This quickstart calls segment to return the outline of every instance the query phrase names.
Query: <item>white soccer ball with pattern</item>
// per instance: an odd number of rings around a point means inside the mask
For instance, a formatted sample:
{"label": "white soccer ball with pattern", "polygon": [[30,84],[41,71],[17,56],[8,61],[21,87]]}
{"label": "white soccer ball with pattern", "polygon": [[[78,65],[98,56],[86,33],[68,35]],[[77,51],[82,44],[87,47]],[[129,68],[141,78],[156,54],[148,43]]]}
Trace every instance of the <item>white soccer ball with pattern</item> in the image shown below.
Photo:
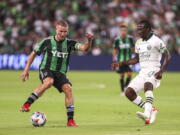
{"label": "white soccer ball with pattern", "polygon": [[46,121],[47,121],[46,116],[43,112],[34,112],[32,116],[30,118],[33,126],[40,127],[45,125]]}

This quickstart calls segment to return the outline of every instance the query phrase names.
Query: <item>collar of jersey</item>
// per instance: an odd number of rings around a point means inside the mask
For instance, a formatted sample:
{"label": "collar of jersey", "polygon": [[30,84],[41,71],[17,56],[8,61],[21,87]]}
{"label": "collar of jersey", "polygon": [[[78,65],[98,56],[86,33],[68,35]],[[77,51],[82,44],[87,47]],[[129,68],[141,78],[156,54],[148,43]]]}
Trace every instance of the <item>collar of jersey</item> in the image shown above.
{"label": "collar of jersey", "polygon": [[147,41],[148,40],[153,36],[153,32],[152,32],[148,34],[147,37],[142,39],[143,41]]}
{"label": "collar of jersey", "polygon": [[55,36],[53,36],[53,38],[56,42],[61,43],[65,41],[66,39],[65,37],[65,39],[61,41],[57,41],[55,38]]}

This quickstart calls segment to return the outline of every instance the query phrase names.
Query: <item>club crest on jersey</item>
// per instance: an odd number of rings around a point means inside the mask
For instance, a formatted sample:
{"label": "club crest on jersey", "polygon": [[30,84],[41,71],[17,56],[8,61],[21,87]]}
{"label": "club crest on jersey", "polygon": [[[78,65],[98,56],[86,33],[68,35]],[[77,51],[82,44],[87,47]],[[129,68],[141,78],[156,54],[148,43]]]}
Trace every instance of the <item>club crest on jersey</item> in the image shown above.
{"label": "club crest on jersey", "polygon": [[51,51],[53,55],[54,56],[62,58],[67,58],[68,57],[68,53],[66,52],[61,52],[55,51]]}
{"label": "club crest on jersey", "polygon": [[151,45],[148,45],[147,48],[147,50],[151,50],[152,46],[151,48]]}
{"label": "club crest on jersey", "polygon": [[67,52],[67,48],[65,47],[63,48],[62,49],[63,52]]}

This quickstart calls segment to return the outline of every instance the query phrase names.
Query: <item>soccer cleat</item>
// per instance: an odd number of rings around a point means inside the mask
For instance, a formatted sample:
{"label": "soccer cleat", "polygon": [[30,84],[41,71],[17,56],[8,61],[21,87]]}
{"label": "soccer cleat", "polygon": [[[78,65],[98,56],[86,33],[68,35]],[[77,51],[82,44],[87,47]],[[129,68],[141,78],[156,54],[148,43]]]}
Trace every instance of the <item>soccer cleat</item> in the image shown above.
{"label": "soccer cleat", "polygon": [[69,121],[68,119],[67,126],[72,127],[78,127],[79,125],[75,123],[76,122],[72,119],[70,119]]}
{"label": "soccer cleat", "polygon": [[29,112],[30,110],[30,104],[24,104],[20,109],[20,111],[25,112]]}
{"label": "soccer cleat", "polygon": [[158,111],[158,109],[156,108],[152,108],[151,112],[150,117],[146,116],[144,113],[140,112],[138,112],[136,113],[138,117],[145,121],[145,123],[146,125],[151,124],[155,122]]}
{"label": "soccer cleat", "polygon": [[144,121],[145,121],[145,124],[150,124],[150,117],[149,117],[143,113],[141,112],[136,112],[136,115]]}
{"label": "soccer cleat", "polygon": [[158,111],[158,109],[156,108],[152,108],[150,119],[149,123],[150,121],[150,125],[151,124],[155,122]]}

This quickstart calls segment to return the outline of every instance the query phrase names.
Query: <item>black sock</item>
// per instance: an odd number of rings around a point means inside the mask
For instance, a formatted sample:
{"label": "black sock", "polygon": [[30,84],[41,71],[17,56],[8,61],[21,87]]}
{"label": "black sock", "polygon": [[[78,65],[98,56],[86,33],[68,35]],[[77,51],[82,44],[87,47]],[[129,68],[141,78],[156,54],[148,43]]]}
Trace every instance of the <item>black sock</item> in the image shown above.
{"label": "black sock", "polygon": [[74,115],[74,105],[70,104],[72,105],[68,105],[67,108],[67,114],[68,120],[73,119]]}
{"label": "black sock", "polygon": [[131,77],[127,77],[125,85],[125,87],[127,87],[131,80]]}
{"label": "black sock", "polygon": [[36,100],[39,98],[38,94],[34,93],[32,93],[28,98],[26,102],[24,103],[27,104],[31,104]]}
{"label": "black sock", "polygon": [[124,91],[124,79],[120,79],[120,86],[123,93]]}

